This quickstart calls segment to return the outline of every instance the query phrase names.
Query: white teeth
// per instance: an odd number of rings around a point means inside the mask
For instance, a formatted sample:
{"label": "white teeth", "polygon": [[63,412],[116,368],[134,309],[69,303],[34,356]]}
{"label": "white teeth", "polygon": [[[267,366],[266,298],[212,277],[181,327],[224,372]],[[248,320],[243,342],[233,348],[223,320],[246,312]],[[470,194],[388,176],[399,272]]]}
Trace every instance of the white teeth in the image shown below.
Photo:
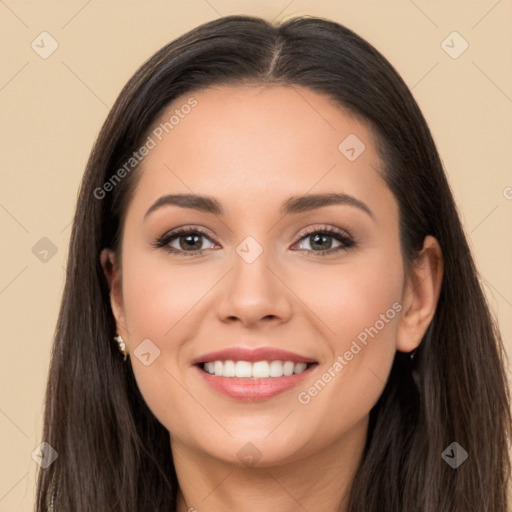
{"label": "white teeth", "polygon": [[269,366],[269,376],[272,377],[279,377],[283,376],[284,372],[284,366],[282,362],[280,361],[272,361]]}
{"label": "white teeth", "polygon": [[[236,377],[241,378],[245,378],[252,377],[252,365],[250,362],[244,361],[237,361],[235,364],[235,369]],[[226,377],[227,376],[222,370],[222,376]],[[217,373],[216,371],[216,375],[218,375]]]}
{"label": "white teeth", "polygon": [[[270,375],[270,366],[268,362],[266,361],[259,361],[261,362],[257,362],[253,363],[252,368],[252,377],[257,378],[268,378]],[[273,361],[273,363],[281,363],[278,361]]]}
{"label": "white teeth", "polygon": [[245,378],[260,379],[272,377],[276,377],[289,376],[293,374],[299,374],[305,371],[308,366],[306,363],[295,363],[291,361],[282,361],[278,360],[266,361],[260,361],[252,363],[247,361],[238,361],[228,360],[224,361],[216,360],[218,361],[208,362],[202,365],[203,369],[208,373],[215,376]]}
{"label": "white teeth", "polygon": [[283,364],[284,369],[284,376],[289,376],[293,374],[295,365],[293,362],[289,361],[288,361]]}
{"label": "white teeth", "polygon": [[230,377],[235,377],[236,375],[236,367],[234,362],[229,360],[230,361],[225,361],[223,367],[222,372],[223,376]]}
{"label": "white teeth", "polygon": [[306,369],[307,365],[304,363],[297,363],[294,368],[294,373],[297,374],[301,373]]}

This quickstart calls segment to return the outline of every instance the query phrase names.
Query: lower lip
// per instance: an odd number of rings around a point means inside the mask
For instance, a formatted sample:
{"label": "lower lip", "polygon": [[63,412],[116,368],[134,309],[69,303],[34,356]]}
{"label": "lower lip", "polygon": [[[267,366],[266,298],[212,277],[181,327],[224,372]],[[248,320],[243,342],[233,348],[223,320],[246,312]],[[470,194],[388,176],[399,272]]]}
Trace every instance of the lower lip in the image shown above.
{"label": "lower lip", "polygon": [[273,397],[296,386],[309,377],[317,366],[315,363],[301,373],[288,376],[257,379],[240,378],[232,377],[220,377],[209,374],[196,365],[197,370],[208,385],[212,387],[215,391],[235,399],[249,401],[256,401],[268,399]]}

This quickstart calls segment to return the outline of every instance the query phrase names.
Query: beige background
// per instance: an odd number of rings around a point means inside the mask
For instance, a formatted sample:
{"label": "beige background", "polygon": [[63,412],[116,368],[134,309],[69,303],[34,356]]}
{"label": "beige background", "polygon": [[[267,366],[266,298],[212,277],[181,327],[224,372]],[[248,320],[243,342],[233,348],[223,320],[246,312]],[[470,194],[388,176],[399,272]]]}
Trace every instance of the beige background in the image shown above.
{"label": "beige background", "polygon": [[[512,99],[512,0],[444,1],[406,0],[392,1],[252,1],[212,0],[126,2],[93,0],[59,2],[0,0],[0,65],[1,159],[0,218],[1,234],[0,301],[1,322],[0,371],[0,512],[32,511],[36,464],[30,454],[41,441],[42,404],[51,344],[60,301],[70,228],[78,187],[91,146],[108,111],[124,83],[147,57],[176,36],[202,23],[224,15],[245,13],[280,19],[302,14],[320,15],[347,25],[377,47],[393,64],[411,88],[428,121],[441,154],[492,308],[500,322],[508,353],[512,356],[512,187]],[[455,30],[470,44],[467,50],[455,60],[446,53],[440,44]],[[44,60],[30,47],[33,40],[42,47],[40,33],[46,31],[59,43],[56,51]],[[42,236],[50,239],[58,251],[43,263],[31,250]],[[447,40],[452,52],[462,49],[463,41],[452,36]],[[44,36],[45,48],[50,48],[49,36]]]}

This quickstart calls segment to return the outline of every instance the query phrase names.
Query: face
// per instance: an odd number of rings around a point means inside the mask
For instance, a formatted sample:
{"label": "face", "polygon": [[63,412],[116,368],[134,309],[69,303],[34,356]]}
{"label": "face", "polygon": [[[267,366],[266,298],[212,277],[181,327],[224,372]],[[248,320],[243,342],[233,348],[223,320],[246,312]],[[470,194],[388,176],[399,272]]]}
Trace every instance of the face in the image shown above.
{"label": "face", "polygon": [[[151,147],[137,172],[141,173],[123,225],[121,260],[115,269],[111,297],[119,332],[126,342],[137,383],[150,409],[171,434],[171,440],[203,456],[241,465],[248,457],[270,466],[328,450],[364,423],[382,392],[393,361],[404,308],[404,270],[400,247],[397,202],[381,176],[382,167],[370,130],[323,95],[302,87],[224,87],[208,88],[175,100],[153,126]],[[209,201],[178,200],[167,197],[187,194],[207,197]],[[168,122],[177,109],[180,113],[165,132],[160,123]]]}

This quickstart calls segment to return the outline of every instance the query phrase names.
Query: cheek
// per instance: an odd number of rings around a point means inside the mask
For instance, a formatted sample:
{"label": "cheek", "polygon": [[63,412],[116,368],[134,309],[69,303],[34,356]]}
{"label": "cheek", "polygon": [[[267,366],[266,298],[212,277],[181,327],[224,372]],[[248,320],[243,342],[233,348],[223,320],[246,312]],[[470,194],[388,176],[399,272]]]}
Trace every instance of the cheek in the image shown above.
{"label": "cheek", "polygon": [[315,428],[326,430],[334,437],[345,431],[354,423],[368,414],[381,395],[388,377],[396,350],[396,335],[402,306],[400,302],[403,282],[401,259],[398,255],[381,253],[358,261],[315,281],[326,293],[314,295],[316,302],[308,303],[314,311],[319,313],[323,324],[329,326],[329,333],[323,342],[328,346],[329,358],[318,371],[316,380],[297,391],[297,402],[303,406],[304,414],[321,422],[327,417],[333,420],[329,425],[318,423]]}
{"label": "cheek", "polygon": [[[395,338],[397,322],[397,309],[400,309],[401,289],[402,283],[400,269],[384,268],[377,266],[365,266],[365,268],[347,275],[342,282],[338,282],[339,301],[337,305],[338,315],[333,318],[336,334],[336,349],[339,354],[343,349],[348,350],[347,342],[359,341],[361,345],[367,348],[368,354],[377,352],[381,354],[395,349]],[[379,340],[378,343],[370,344],[369,340]]]}
{"label": "cheek", "polygon": [[352,340],[358,339],[364,343],[365,339],[373,339],[378,335],[388,342],[380,344],[373,349],[394,350],[394,341],[396,330],[403,284],[403,271],[400,255],[394,251],[367,251],[366,253],[349,258],[342,264],[334,266],[320,266],[316,269],[306,268],[298,272],[293,285],[296,292],[317,316],[324,327],[323,331],[332,351],[332,356],[349,350]]}
{"label": "cheek", "polygon": [[143,337],[153,338],[159,341],[173,339],[172,332],[181,321],[185,319],[209,289],[214,285],[215,281],[211,273],[207,269],[186,265],[182,267],[174,266],[165,260],[165,256],[144,254],[138,255],[134,253],[127,256],[124,263],[123,284],[123,298],[128,330],[134,340]]}
{"label": "cheek", "polygon": [[[207,291],[214,285],[215,281],[209,272],[199,273],[191,265],[180,270],[172,267],[164,258],[157,258],[126,249],[123,265],[123,299],[128,337],[127,342],[135,378],[140,391],[149,408],[162,424],[167,425],[171,424],[170,411],[183,410],[191,401],[178,382],[182,380],[180,373],[179,360],[181,346],[195,336],[195,326],[199,325],[199,319],[195,317],[198,304]],[[139,357],[148,352],[149,356]]]}
{"label": "cheek", "polygon": [[[307,306],[301,309],[305,316],[300,320],[306,327],[304,332],[316,334],[315,343],[323,357],[314,377],[294,391],[294,420],[290,420],[272,435],[273,446],[286,446],[291,438],[302,447],[300,453],[304,456],[323,450],[331,443],[345,436],[355,435],[357,425],[365,419],[382,394],[391,368],[396,350],[396,336],[401,307],[400,303],[403,278],[400,256],[383,253],[363,255],[336,266],[318,266],[313,272],[310,266],[293,272],[288,275],[290,286]],[[248,423],[244,428],[251,430]]]}

